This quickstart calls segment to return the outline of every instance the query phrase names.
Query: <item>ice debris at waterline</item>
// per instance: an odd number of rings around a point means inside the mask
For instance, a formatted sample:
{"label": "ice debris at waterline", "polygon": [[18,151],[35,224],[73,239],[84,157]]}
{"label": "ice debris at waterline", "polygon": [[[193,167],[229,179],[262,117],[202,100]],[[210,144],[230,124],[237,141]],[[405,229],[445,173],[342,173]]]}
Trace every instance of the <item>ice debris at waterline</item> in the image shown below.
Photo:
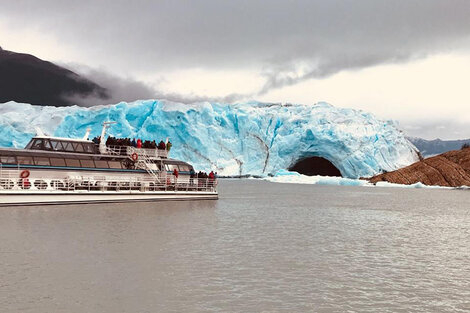
{"label": "ice debris at waterline", "polygon": [[322,176],[317,175],[315,176],[310,176],[302,175],[296,172],[292,172],[284,170],[279,170],[274,176],[263,178],[264,180],[276,183],[283,183],[306,184],[324,185],[343,186],[355,186],[378,187],[410,188],[417,189],[425,188],[428,189],[456,189],[452,187],[432,186],[426,185],[422,183],[417,183],[409,185],[389,183],[387,182],[378,182],[374,184],[362,179],[353,179],[340,177]]}
{"label": "ice debris at waterline", "polygon": [[35,126],[39,126],[44,131],[55,136],[76,138],[82,137],[88,127],[92,128],[91,137],[99,135],[102,121],[117,121],[108,131],[112,136],[161,140],[169,137],[173,144],[172,157],[188,161],[198,170],[215,170],[221,175],[266,175],[288,168],[301,159],[314,156],[322,157],[328,160],[341,172],[342,176],[350,178],[367,177],[385,171],[390,171],[410,164],[418,160],[416,149],[390,121],[382,121],[363,111],[335,107],[323,102],[312,105],[270,104],[255,102],[228,104],[206,102],[190,104],[184,104],[158,100],[145,100],[133,102],[87,108],[81,107],[49,107],[10,102],[0,105],[0,146],[23,147],[35,133]]}

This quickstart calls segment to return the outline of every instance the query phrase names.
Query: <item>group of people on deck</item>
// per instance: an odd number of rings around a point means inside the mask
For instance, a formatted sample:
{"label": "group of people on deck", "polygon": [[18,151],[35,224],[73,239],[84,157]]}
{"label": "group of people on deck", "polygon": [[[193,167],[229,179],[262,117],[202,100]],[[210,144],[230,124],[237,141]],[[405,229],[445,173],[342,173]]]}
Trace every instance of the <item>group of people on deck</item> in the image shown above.
{"label": "group of people on deck", "polygon": [[[153,149],[166,150],[169,152],[173,144],[169,141],[166,143],[162,140],[157,144],[155,140],[152,141],[148,140],[143,141],[139,139],[121,138],[111,137],[111,136],[107,138],[106,143],[107,146],[131,146],[137,148]],[[95,144],[99,144],[101,140],[99,136],[92,139]]]}
{"label": "group of people on deck", "polygon": [[217,175],[217,174],[212,171],[208,174],[205,172],[199,171],[197,174],[191,167],[190,174],[190,185],[194,185],[194,178],[198,178],[198,185],[201,186],[206,184],[207,182],[209,186],[210,186],[214,185]]}

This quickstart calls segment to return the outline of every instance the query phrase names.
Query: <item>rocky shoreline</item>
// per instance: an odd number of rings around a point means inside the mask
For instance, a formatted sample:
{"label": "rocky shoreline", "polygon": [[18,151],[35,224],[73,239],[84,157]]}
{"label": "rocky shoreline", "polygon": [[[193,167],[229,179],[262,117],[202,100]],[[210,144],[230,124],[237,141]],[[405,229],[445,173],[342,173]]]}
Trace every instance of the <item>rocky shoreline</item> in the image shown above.
{"label": "rocky shoreline", "polygon": [[399,184],[404,184],[408,185],[420,182],[426,185],[430,185],[451,187],[470,186],[470,147],[464,149],[451,151],[425,159],[403,168],[390,172],[379,174],[368,179],[372,183],[376,183],[382,181]]}

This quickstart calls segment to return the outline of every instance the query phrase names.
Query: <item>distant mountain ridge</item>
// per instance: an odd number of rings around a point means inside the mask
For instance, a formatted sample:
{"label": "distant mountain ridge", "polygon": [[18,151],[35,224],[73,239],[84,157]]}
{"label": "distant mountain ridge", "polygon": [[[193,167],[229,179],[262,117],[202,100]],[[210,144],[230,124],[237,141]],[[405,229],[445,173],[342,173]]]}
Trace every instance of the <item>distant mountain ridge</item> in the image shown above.
{"label": "distant mountain ridge", "polygon": [[3,50],[0,46],[0,103],[12,101],[41,105],[60,106],[69,106],[74,105],[73,97],[83,97],[92,96],[104,99],[109,98],[108,91],[104,88],[93,82],[65,68],[59,66],[47,61],[42,60],[32,55]]}
{"label": "distant mountain ridge", "polygon": [[426,140],[421,138],[413,137],[407,137],[408,140],[416,146],[424,157],[427,157],[436,155],[441,154],[448,151],[461,149],[462,145],[466,143],[470,143],[470,139],[456,140],[440,140],[442,139]]}

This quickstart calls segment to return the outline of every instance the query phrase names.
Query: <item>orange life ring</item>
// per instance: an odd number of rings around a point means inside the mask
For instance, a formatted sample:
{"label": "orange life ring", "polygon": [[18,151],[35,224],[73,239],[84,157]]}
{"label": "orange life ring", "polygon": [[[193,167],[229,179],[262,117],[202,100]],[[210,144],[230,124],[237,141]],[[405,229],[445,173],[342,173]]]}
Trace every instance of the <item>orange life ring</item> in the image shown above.
{"label": "orange life ring", "polygon": [[138,159],[138,154],[134,152],[131,156],[131,157],[133,161],[137,161]]}
{"label": "orange life ring", "polygon": [[30,175],[30,171],[28,170],[24,170],[20,173],[20,177],[24,179],[29,177]]}

